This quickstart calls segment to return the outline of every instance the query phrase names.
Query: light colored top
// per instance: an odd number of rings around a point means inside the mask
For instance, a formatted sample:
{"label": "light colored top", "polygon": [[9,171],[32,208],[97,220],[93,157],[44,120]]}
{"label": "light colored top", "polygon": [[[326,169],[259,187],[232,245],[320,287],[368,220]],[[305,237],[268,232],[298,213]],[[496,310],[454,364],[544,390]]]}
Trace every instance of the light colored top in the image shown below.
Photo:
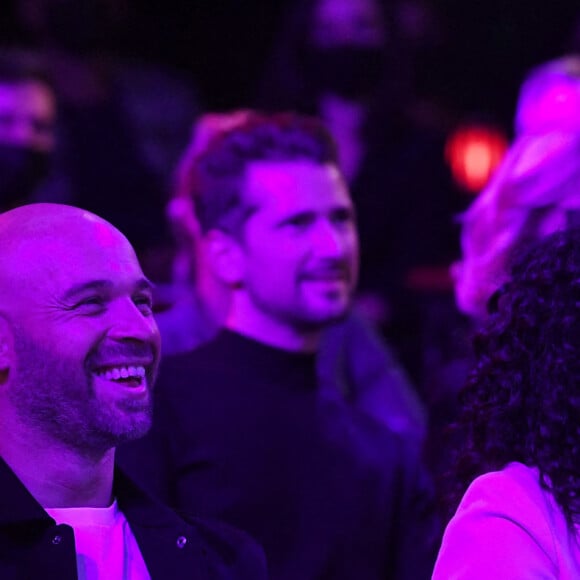
{"label": "light colored top", "polygon": [[515,461],[498,472],[487,473],[475,479],[466,492],[455,515],[447,526],[433,575],[434,580],[468,579],[473,580],[540,580],[555,579],[568,580],[580,578],[580,547],[578,541],[578,534],[570,533],[563,514],[551,494],[540,486],[538,471]]}
{"label": "light colored top", "polygon": [[80,580],[149,580],[150,576],[135,538],[124,515],[119,509],[116,500],[108,508],[46,508],[47,513],[59,524],[66,524],[74,528],[78,576]]}

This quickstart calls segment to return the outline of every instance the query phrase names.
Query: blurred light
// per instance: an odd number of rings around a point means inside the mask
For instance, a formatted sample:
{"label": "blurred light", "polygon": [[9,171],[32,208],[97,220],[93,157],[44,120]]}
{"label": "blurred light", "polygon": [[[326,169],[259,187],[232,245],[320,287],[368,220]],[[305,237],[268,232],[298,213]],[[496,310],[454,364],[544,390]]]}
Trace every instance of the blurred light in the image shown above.
{"label": "blurred light", "polygon": [[497,127],[478,124],[461,126],[448,138],[445,149],[446,160],[450,166],[454,180],[466,193],[476,194],[486,185],[501,161],[508,147],[508,141],[506,135]]}

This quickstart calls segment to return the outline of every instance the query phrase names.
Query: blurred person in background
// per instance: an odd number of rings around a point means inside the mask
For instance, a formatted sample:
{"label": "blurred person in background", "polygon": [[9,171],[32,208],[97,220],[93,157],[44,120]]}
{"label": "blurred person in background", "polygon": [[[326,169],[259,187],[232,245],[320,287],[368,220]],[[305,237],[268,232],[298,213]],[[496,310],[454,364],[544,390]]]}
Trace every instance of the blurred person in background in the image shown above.
{"label": "blurred person in background", "polygon": [[321,121],[294,114],[264,115],[254,113],[215,136],[187,169],[195,210],[186,215],[203,233],[195,241],[203,259],[227,294],[226,316],[216,337],[195,349],[166,359],[161,372],[153,431],[141,444],[130,444],[120,451],[122,464],[142,482],[183,512],[218,515],[250,532],[265,546],[272,579],[428,578],[432,567],[432,552],[438,541],[438,519],[433,511],[432,489],[415,442],[373,419],[322,383],[316,367],[324,330],[348,316],[358,273],[358,244],[354,208],[338,166],[335,145]]}
{"label": "blurred person in background", "polygon": [[515,118],[515,138],[503,162],[490,183],[463,216],[461,236],[462,258],[453,268],[457,303],[460,310],[476,320],[486,316],[486,303],[495,290],[507,279],[512,255],[522,246],[554,231],[576,223],[580,214],[580,56],[571,55],[542,64],[531,71],[522,85]]}
{"label": "blurred person in background", "polygon": [[100,215],[124,231],[137,250],[146,273],[157,281],[167,276],[166,265],[170,262],[171,242],[163,213],[171,172],[188,139],[190,125],[199,112],[200,106],[191,82],[176,72],[148,62],[122,57],[118,48],[131,24],[130,4],[123,0],[17,0],[16,10],[24,41],[43,54],[59,103],[59,145],[56,152],[67,189],[65,199]]}
{"label": "blurred person in background", "polygon": [[[206,240],[200,228],[194,208],[195,184],[190,179],[197,160],[218,136],[251,119],[256,113],[249,110],[239,110],[226,113],[212,113],[201,116],[194,128],[191,142],[179,165],[173,197],[166,210],[176,238],[177,253],[174,266],[175,294],[173,307],[156,315],[166,355],[176,354],[196,347],[214,337],[226,320],[231,298],[231,289],[216,277],[209,265]],[[345,320],[332,325],[324,331],[317,363],[321,385],[332,393],[341,395],[356,408],[375,418],[406,438],[421,442],[425,434],[427,421],[426,412],[418,395],[386,343],[369,322],[355,311],[349,314]]]}
{"label": "blurred person in background", "polygon": [[13,50],[1,50],[0,55],[0,210],[6,210],[31,201],[50,198],[47,192],[56,141],[57,104],[54,90],[43,67],[41,58],[33,53]]}

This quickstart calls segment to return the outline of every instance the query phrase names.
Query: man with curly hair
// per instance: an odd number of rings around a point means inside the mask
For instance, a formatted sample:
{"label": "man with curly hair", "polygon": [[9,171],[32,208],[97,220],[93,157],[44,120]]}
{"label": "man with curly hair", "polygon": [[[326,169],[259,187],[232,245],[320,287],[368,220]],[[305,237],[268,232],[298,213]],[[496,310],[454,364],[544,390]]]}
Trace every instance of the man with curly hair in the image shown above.
{"label": "man with curly hair", "polygon": [[577,527],[580,522],[580,361],[578,355],[580,340],[580,229],[574,228],[549,236],[515,260],[510,279],[491,297],[489,318],[475,338],[476,364],[462,393],[462,413],[456,427],[466,435],[456,466],[456,497],[465,491],[457,511],[447,527],[433,577],[437,579],[580,578],[580,547]]}

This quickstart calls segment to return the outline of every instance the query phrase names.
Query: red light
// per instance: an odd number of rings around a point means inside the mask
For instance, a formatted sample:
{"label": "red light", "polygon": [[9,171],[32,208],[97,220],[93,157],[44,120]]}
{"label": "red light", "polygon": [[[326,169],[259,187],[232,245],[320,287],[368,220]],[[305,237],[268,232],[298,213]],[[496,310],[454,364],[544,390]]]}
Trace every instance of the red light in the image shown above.
{"label": "red light", "polygon": [[491,126],[479,125],[467,125],[458,128],[447,140],[445,152],[447,161],[451,168],[452,174],[456,183],[469,193],[477,193],[485,186],[503,158],[508,146],[508,141],[504,133],[499,129]]}

